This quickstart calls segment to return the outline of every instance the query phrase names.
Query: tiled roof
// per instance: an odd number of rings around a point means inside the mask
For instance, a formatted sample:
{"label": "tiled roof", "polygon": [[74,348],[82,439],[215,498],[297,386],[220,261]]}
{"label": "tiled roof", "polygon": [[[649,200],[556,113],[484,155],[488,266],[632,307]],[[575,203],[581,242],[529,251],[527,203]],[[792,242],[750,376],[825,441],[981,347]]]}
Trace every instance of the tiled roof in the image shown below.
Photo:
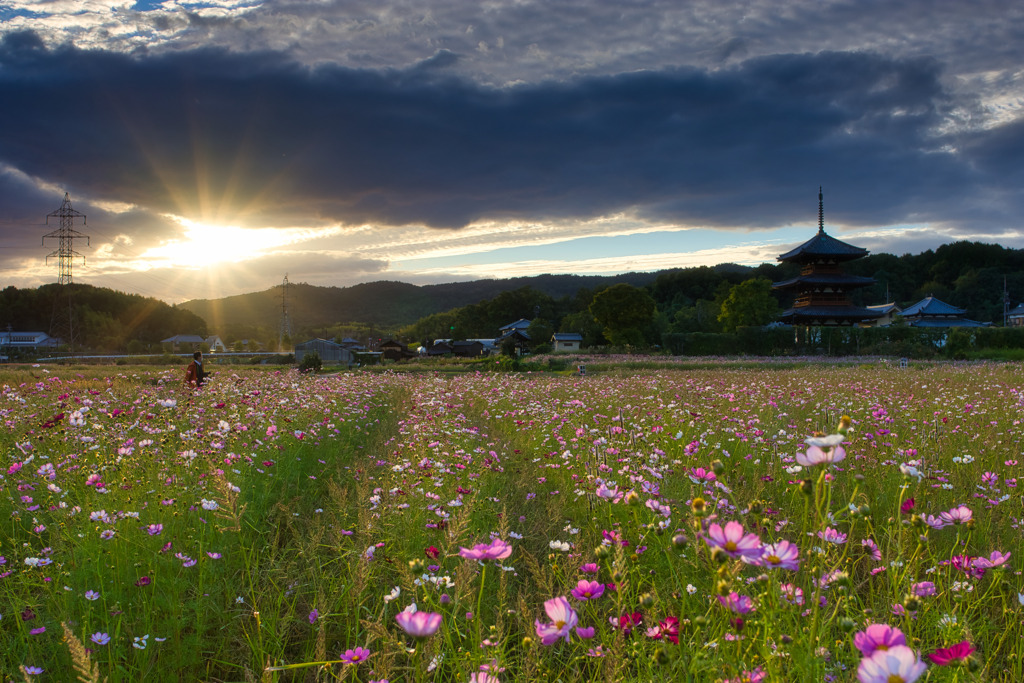
{"label": "tiled roof", "polygon": [[962,316],[966,314],[966,310],[948,304],[930,295],[918,302],[904,309],[902,313],[903,317],[926,316]]}
{"label": "tiled roof", "polygon": [[796,277],[789,280],[773,283],[772,287],[777,290],[804,284],[811,285],[843,285],[848,288],[854,288],[874,285],[874,278],[836,273],[815,273]]}
{"label": "tiled roof", "polygon": [[805,243],[790,251],[776,258],[780,261],[802,261],[811,260],[817,257],[832,257],[838,260],[849,260],[859,258],[868,254],[868,250],[848,244],[830,236],[821,229],[817,234]]}

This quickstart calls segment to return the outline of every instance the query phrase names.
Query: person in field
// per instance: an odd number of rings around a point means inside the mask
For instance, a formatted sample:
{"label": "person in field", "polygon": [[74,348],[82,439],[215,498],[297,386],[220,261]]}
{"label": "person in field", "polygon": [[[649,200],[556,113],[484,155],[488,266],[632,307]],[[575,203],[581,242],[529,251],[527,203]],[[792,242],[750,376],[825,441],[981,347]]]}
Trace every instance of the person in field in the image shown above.
{"label": "person in field", "polygon": [[195,389],[202,386],[209,374],[204,371],[202,363],[203,359],[201,351],[196,351],[193,355],[193,361],[188,365],[185,375],[185,384],[187,388]]}

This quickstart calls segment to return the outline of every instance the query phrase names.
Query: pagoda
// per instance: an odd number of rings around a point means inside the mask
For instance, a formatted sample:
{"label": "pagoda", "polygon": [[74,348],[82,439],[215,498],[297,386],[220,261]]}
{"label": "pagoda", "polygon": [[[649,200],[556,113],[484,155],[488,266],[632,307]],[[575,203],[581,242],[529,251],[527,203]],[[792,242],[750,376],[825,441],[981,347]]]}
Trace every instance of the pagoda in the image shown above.
{"label": "pagoda", "polygon": [[854,289],[869,286],[875,282],[874,278],[849,275],[842,272],[841,264],[864,257],[869,253],[866,249],[851,245],[829,236],[824,230],[823,193],[819,187],[818,233],[799,247],[777,257],[778,261],[801,265],[801,275],[789,280],[773,283],[773,289],[784,290],[795,290],[795,300],[792,307],[781,314],[782,322],[802,326],[848,326],[881,318],[882,312],[851,304],[847,293]]}

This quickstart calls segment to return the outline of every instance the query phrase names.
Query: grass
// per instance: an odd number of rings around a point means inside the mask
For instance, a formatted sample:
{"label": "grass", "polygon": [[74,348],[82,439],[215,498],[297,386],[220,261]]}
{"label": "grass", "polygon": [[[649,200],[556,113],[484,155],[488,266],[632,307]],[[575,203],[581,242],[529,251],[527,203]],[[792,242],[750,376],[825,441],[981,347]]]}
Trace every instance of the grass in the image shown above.
{"label": "grass", "polygon": [[[967,640],[977,651],[957,666],[930,666],[919,681],[1023,680],[1019,654],[1024,586],[1020,576],[1021,497],[1017,489],[1023,401],[1016,364],[916,364],[907,371],[876,364],[825,365],[804,361],[789,366],[691,365],[682,373],[661,366],[610,366],[585,377],[556,374],[351,372],[317,377],[266,369],[224,370],[195,397],[181,389],[178,369],[34,368],[0,373],[0,414],[5,422],[0,489],[0,674],[34,680],[388,681],[466,681],[485,672],[500,680],[854,680],[863,659],[853,640],[873,623],[899,628],[915,658]],[[786,541],[798,547],[798,570],[756,566],[711,546],[726,522],[736,522],[762,546]],[[794,459],[812,432],[832,433],[842,414],[853,419],[840,462],[800,468]],[[544,603],[565,596],[584,630],[544,646],[535,623],[552,623]],[[417,641],[398,628],[394,615],[412,605],[443,616],[438,633]],[[459,551],[497,538],[513,547],[508,559],[480,564]],[[582,579],[597,579],[605,590],[597,600],[578,600],[570,593]],[[933,529],[926,522],[964,506],[971,519]],[[344,664],[345,652],[361,647],[371,652],[365,662]],[[970,560],[1012,554],[992,569]]]}

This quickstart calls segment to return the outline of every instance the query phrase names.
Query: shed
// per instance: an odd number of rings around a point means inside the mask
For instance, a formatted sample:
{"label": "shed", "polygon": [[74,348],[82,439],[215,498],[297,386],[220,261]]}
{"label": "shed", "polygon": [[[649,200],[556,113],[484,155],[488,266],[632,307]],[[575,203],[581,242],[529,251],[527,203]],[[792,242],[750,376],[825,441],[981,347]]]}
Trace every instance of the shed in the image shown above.
{"label": "shed", "polygon": [[337,363],[350,365],[353,361],[353,354],[351,350],[332,341],[317,338],[294,345],[295,362],[300,363],[307,353],[316,352],[324,363]]}

